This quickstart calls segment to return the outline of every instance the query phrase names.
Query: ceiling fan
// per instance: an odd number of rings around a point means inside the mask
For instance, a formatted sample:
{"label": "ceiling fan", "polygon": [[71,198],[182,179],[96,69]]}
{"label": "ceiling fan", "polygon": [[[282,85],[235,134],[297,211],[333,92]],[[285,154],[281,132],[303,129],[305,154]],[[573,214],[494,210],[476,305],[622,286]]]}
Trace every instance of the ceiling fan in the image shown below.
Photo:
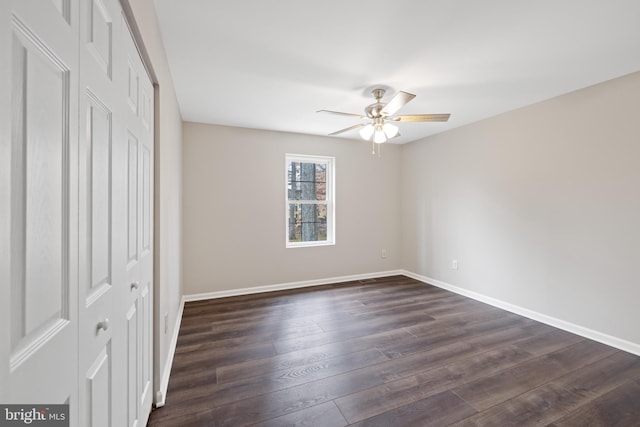
{"label": "ceiling fan", "polygon": [[381,101],[385,93],[385,89],[381,88],[373,88],[372,94],[376,102],[365,107],[365,115],[325,110],[316,111],[338,115],[354,117],[361,119],[365,119],[366,121],[337,131],[329,134],[331,136],[336,135],[356,129],[360,129],[360,134],[362,138],[368,141],[373,138],[373,142],[380,144],[400,135],[398,127],[393,124],[393,122],[446,122],[449,118],[451,114],[427,114],[405,115],[393,115],[416,96],[408,92],[400,91],[386,104]]}

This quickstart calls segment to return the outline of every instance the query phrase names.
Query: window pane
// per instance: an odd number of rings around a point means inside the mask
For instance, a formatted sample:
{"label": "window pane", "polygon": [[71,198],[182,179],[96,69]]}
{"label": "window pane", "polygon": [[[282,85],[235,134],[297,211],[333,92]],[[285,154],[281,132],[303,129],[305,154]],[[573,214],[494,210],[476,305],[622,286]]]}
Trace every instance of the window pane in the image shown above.
{"label": "window pane", "polygon": [[297,204],[289,204],[289,242],[296,242],[321,241],[327,240],[327,206],[323,204],[309,204],[299,203]]}
{"label": "window pane", "polygon": [[287,197],[286,204],[287,218],[286,230],[287,238],[286,243],[287,247],[299,247],[325,245],[331,245],[335,243],[335,228],[333,191],[334,187],[334,165],[335,159],[332,157],[286,154],[286,173]]}
{"label": "window pane", "polygon": [[323,163],[317,163],[295,162],[292,161],[288,163],[288,196],[289,200],[317,200],[322,201],[326,200],[326,169],[327,165]]}

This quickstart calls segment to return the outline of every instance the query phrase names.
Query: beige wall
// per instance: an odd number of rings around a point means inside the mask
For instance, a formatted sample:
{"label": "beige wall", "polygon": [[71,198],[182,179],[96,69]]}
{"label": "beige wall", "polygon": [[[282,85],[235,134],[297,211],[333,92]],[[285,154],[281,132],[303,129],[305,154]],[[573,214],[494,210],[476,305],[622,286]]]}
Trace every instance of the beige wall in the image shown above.
{"label": "beige wall", "polygon": [[[178,317],[182,293],[181,285],[182,265],[181,221],[182,209],[182,121],[169,68],[157,22],[153,0],[124,0],[123,7],[134,15],[136,27],[133,32],[142,37],[146,61],[151,64],[156,82],[155,141],[155,215],[154,293],[155,326],[154,335],[154,390],[159,391],[162,383],[168,381],[165,371],[171,351],[171,341]],[[168,318],[168,327],[165,331],[165,314]]]}
{"label": "beige wall", "polygon": [[[380,158],[372,156],[368,143],[332,138],[190,123],[184,123],[184,223],[184,294],[196,294],[392,270],[400,266],[400,227],[398,222],[400,199],[399,146],[386,145]],[[336,157],[336,246],[285,249],[285,153],[332,156]],[[388,249],[388,259],[380,259],[381,248]]]}
{"label": "beige wall", "polygon": [[[640,345],[640,269],[640,73],[636,73],[403,146],[402,151],[402,267],[412,272],[535,311]],[[452,259],[458,259],[459,271],[450,269]]]}

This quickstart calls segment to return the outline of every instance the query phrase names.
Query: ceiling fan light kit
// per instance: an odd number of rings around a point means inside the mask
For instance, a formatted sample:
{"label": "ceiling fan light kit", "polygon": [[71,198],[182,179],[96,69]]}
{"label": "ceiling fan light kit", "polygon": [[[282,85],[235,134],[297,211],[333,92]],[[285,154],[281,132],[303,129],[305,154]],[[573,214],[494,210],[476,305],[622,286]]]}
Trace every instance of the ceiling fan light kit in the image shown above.
{"label": "ceiling fan light kit", "polygon": [[403,91],[399,91],[389,102],[385,103],[381,102],[386,90],[382,88],[376,88],[372,90],[372,95],[377,101],[365,107],[365,115],[327,110],[319,110],[318,112],[354,117],[367,120],[366,121],[332,133],[328,135],[337,135],[351,130],[358,129],[361,137],[365,140],[369,141],[373,138],[373,143],[380,144],[400,135],[398,127],[390,122],[446,122],[449,118],[451,114],[429,114],[405,115],[393,116],[396,112],[414,98],[416,95]]}
{"label": "ceiling fan light kit", "polygon": [[395,137],[400,135],[398,127],[390,123],[386,123],[383,125],[383,129],[384,133],[388,139],[391,139]]}
{"label": "ceiling fan light kit", "polygon": [[377,131],[375,132],[374,133],[374,142],[380,144],[380,143],[384,143],[386,140],[387,139],[383,131]]}
{"label": "ceiling fan light kit", "polygon": [[373,125],[371,124],[367,124],[369,125],[364,126],[359,132],[362,138],[365,140],[369,141],[373,135],[375,130]]}

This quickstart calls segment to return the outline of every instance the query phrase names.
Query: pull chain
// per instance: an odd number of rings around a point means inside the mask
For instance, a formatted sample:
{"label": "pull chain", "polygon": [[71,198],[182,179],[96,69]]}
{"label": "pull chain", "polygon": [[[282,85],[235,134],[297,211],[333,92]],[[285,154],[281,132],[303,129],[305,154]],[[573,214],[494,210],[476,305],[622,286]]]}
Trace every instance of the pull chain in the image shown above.
{"label": "pull chain", "polygon": [[377,147],[377,153],[379,158],[381,158],[381,147],[383,144],[381,143],[379,144],[372,141],[372,155],[376,155],[376,145]]}

